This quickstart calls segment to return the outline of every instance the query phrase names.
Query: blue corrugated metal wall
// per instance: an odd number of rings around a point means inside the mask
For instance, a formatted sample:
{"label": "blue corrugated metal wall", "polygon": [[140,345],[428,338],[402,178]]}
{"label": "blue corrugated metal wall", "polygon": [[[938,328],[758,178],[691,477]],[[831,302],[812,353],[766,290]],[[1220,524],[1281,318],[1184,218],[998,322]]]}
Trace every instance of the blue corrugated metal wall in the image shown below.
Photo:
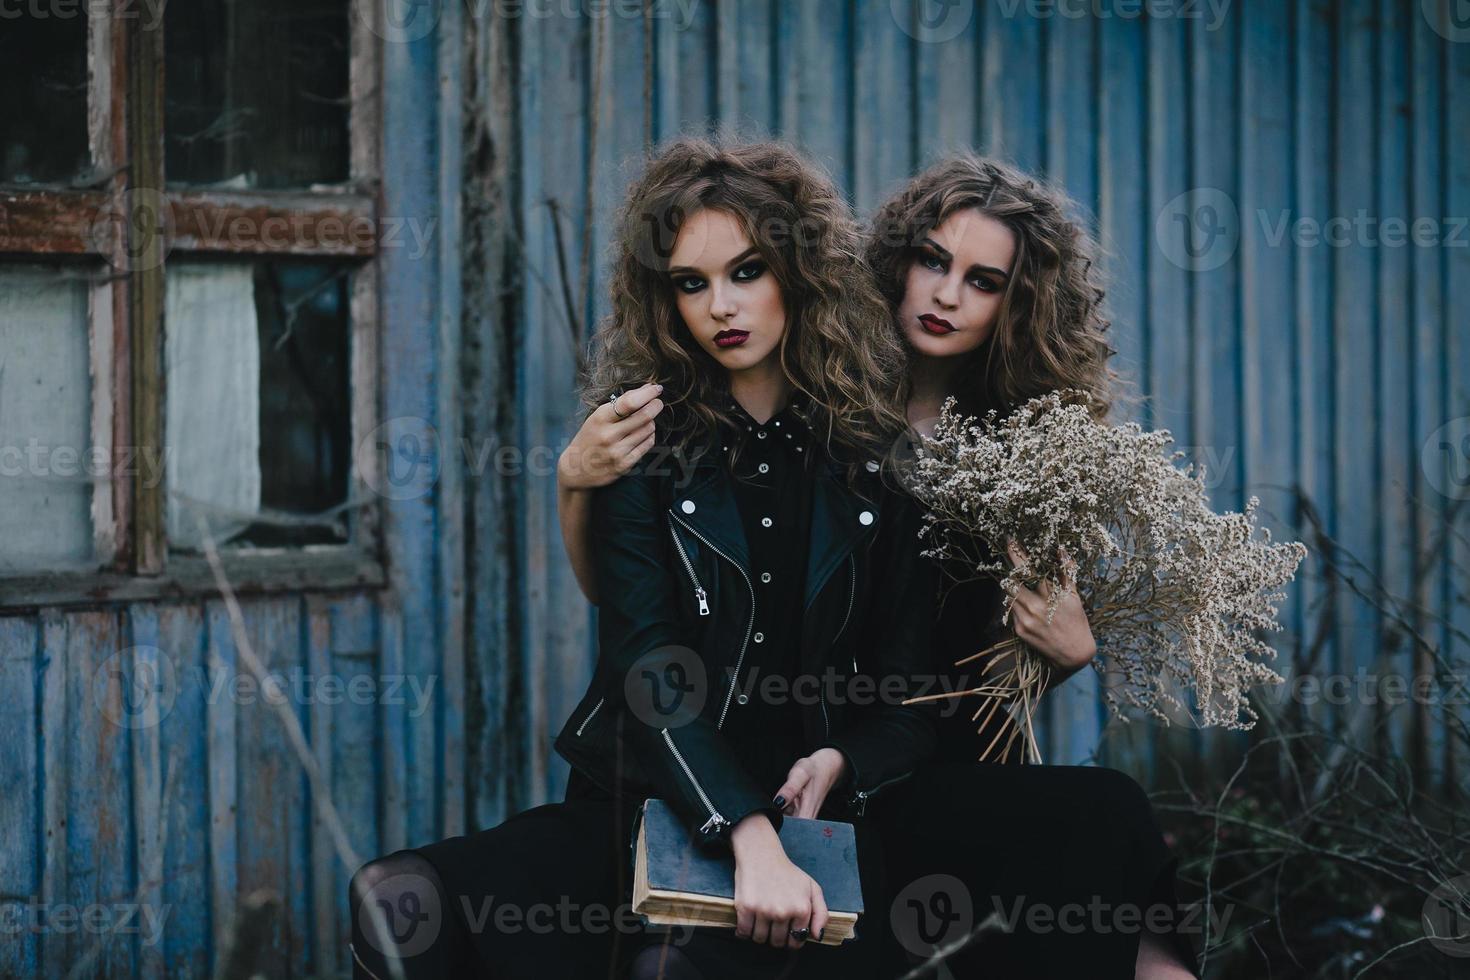
{"label": "blue corrugated metal wall", "polygon": [[[1059,180],[1094,218],[1113,281],[1109,298],[1120,365],[1149,397],[1136,414],[1210,467],[1214,503],[1237,510],[1254,493],[1277,536],[1307,539],[1317,554],[1291,590],[1278,647],[1289,656],[1329,617],[1316,669],[1351,675],[1360,668],[1409,674],[1405,628],[1416,629],[1449,657],[1469,653],[1464,522],[1442,460],[1421,452],[1442,425],[1470,414],[1470,332],[1466,325],[1470,42],[1450,3],[1391,0],[1202,3],[810,2],[654,4],[646,17],[523,18],[512,26],[520,178],[515,211],[525,238],[523,421],[531,438],[570,438],[572,357],[551,227],[558,214],[580,320],[590,324],[607,308],[601,278],[611,215],[643,139],[717,130],[790,138],[829,168],[864,213],[916,168],[956,147],[996,154]],[[581,685],[589,662],[574,580],[559,559],[550,481],[529,498],[526,547],[550,557],[526,585],[537,609],[524,626],[527,643],[545,643],[551,690],[529,675],[539,734],[551,730]],[[1103,721],[1093,677],[1072,680],[1048,707],[1044,740],[1051,761],[1079,761],[1094,754]],[[1110,736],[1104,757],[1149,774],[1155,732],[1138,726]],[[1239,739],[1185,734],[1202,756],[1239,750]],[[532,784],[553,793],[562,773],[533,750]],[[1322,518],[1321,539],[1297,504],[1299,491]],[[1339,575],[1330,589],[1321,573],[1324,551]],[[1432,732],[1431,762],[1444,764],[1439,730]],[[1429,229],[1416,243],[1403,238],[1417,220]],[[1396,607],[1380,591],[1410,599],[1415,608]]]}

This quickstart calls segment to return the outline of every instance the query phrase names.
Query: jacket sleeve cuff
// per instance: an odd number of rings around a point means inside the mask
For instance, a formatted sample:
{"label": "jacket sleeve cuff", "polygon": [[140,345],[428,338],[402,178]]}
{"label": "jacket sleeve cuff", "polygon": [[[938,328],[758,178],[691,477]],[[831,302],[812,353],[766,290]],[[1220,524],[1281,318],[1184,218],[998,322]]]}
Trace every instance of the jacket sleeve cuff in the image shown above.
{"label": "jacket sleeve cuff", "polygon": [[840,740],[830,738],[818,746],[817,750],[824,748],[829,748],[838,752],[843,756],[845,764],[843,777],[833,786],[830,794],[850,795],[859,784],[857,780],[858,767],[856,762],[849,751]]}

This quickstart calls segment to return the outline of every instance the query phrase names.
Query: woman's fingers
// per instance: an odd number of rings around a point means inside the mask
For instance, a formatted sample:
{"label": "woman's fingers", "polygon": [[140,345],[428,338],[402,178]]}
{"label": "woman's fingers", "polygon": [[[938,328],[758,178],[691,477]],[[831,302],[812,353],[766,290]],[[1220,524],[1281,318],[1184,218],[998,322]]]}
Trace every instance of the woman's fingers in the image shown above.
{"label": "woman's fingers", "polygon": [[815,817],[818,806],[817,799],[817,794],[813,792],[807,792],[802,794],[800,802],[795,815],[801,818],[811,819]]}
{"label": "woman's fingers", "polygon": [[753,932],[757,918],[753,910],[737,906],[737,921],[735,931],[736,937],[744,939],[753,939]]}
{"label": "woman's fingers", "polygon": [[772,919],[767,915],[758,911],[755,915],[750,937],[753,942],[763,945],[769,941],[772,925]]}
{"label": "woman's fingers", "polygon": [[624,456],[624,465],[625,469],[630,468],[637,463],[646,452],[653,447],[656,441],[656,437],[654,433],[649,433],[646,438]]}
{"label": "woman's fingers", "polygon": [[642,418],[651,418],[662,409],[664,403],[657,397],[663,389],[660,385],[649,383],[621,394],[606,405],[609,419],[614,422],[631,422],[642,413]]}
{"label": "woman's fingers", "polygon": [[657,426],[651,420],[628,431],[616,442],[610,447],[609,452],[614,459],[621,459],[655,434]]}
{"label": "woman's fingers", "polygon": [[785,781],[778,790],[775,797],[776,805],[782,807],[784,812],[791,813],[797,800],[811,779],[810,769],[798,763],[791,768]]}
{"label": "woman's fingers", "polygon": [[813,881],[812,888],[812,913],[809,927],[812,939],[819,939],[829,920],[830,916],[820,885]]}

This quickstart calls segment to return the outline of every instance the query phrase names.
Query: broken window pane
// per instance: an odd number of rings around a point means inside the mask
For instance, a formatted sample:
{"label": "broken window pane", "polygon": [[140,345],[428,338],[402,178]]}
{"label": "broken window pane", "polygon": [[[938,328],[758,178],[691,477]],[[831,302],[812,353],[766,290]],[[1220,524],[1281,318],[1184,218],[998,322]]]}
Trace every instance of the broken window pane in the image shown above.
{"label": "broken window pane", "polygon": [[0,184],[65,183],[87,171],[90,162],[87,138],[87,15],[79,6],[63,11],[43,5],[17,4],[9,14],[0,13],[0,91],[5,93],[4,123],[0,128]]}
{"label": "broken window pane", "polygon": [[175,549],[198,550],[203,540],[194,514],[203,514],[216,541],[256,547],[345,542],[349,535],[348,514],[339,506],[347,500],[351,446],[350,337],[347,266],[309,261],[216,262],[175,260],[169,264],[166,315],[167,429],[169,452],[169,539]]}
{"label": "broken window pane", "polygon": [[224,184],[247,188],[284,188],[345,181],[348,177],[348,77],[350,27],[347,0],[194,0],[167,5],[165,16],[165,168],[170,184]]}
{"label": "broken window pane", "polygon": [[0,265],[0,575],[57,570],[87,565],[95,555],[91,512],[93,479],[106,480],[108,469],[105,447],[99,452],[90,445],[91,399],[87,284],[77,268]]}

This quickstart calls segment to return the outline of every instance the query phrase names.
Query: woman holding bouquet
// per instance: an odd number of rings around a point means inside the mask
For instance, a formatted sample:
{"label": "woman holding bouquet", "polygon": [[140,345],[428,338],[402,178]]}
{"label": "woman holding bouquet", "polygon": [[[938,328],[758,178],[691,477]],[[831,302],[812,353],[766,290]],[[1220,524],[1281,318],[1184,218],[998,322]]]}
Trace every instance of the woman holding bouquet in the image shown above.
{"label": "woman holding bouquet", "polygon": [[[1160,907],[1174,913],[1173,867],[1142,789],[1122,773],[1102,768],[975,765],[995,744],[995,731],[979,726],[960,700],[941,700],[926,706],[941,732],[937,760],[877,797],[872,808],[885,830],[897,967],[964,935],[994,910],[1010,921],[1011,935],[982,937],[947,962],[956,975],[1182,978],[1192,976],[1190,945],[1157,916],[1153,933],[1122,922],[1120,914]],[[874,276],[910,357],[902,392],[910,426],[927,435],[945,399],[953,395],[966,415],[1008,409],[1047,391],[1071,387],[1090,393],[1099,415],[1105,414],[1114,387],[1094,242],[1069,215],[1065,198],[1011,167],[965,155],[944,161],[914,178],[875,213],[863,265],[851,274]],[[642,454],[635,437],[652,429],[660,406],[646,387],[622,396],[616,410],[591,415],[558,466],[563,533],[574,568],[590,598],[598,592],[586,488],[614,480]],[[1013,631],[1047,662],[1053,685],[1092,661],[1097,648],[1077,593],[1063,589],[1048,623],[1049,586],[1043,581],[1036,591],[1019,588],[1010,611]],[[933,668],[953,690],[976,687],[981,675],[952,666],[995,640],[1003,596],[990,580],[968,580],[947,591],[935,629]],[[1078,904],[1100,909],[1105,920],[1081,929],[1027,926]],[[1037,906],[1049,916],[1026,917]]]}
{"label": "woman holding bouquet", "polygon": [[[353,876],[354,950],[360,975],[609,976],[680,978],[866,976],[876,963],[871,939],[837,947],[814,944],[829,919],[821,888],[786,856],[777,833],[784,815],[848,819],[873,787],[905,777],[934,750],[933,722],[925,710],[893,703],[858,712],[839,699],[801,696],[802,679],[849,675],[852,665],[911,680],[926,668],[939,571],[913,549],[920,516],[913,499],[884,483],[880,458],[905,427],[896,391],[904,357],[877,289],[849,277],[861,240],[833,185],[795,153],[774,144],[720,146],[683,139],[661,152],[631,191],[621,219],[610,320],[602,327],[584,395],[594,415],[627,415],[619,390],[660,378],[661,439],[634,415],[627,439],[642,459],[590,499],[591,567],[604,589],[595,677],[554,744],[573,766],[565,800],[517,815],[496,828],[379,858]],[[625,910],[631,889],[630,837],[635,809],[649,796],[669,801],[701,843],[734,855],[737,929],[662,933],[635,927],[530,929],[530,908]],[[858,829],[864,893],[881,895],[875,837]],[[422,919],[433,905],[434,937],[421,943],[404,921],[374,922],[371,911]],[[528,916],[520,929],[473,913],[491,901]]]}

